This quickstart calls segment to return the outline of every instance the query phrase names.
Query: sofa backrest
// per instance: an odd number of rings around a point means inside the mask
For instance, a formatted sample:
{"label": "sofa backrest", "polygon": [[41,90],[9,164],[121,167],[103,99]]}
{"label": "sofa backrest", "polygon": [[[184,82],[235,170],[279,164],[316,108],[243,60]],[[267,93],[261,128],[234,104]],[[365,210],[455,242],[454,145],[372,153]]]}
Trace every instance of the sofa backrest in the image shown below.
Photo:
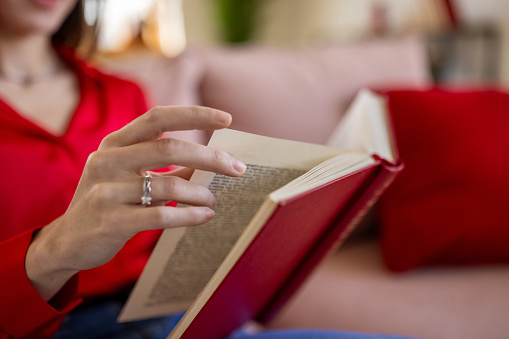
{"label": "sofa backrest", "polygon": [[404,38],[404,39],[376,41],[337,46],[306,48],[295,50],[257,46],[253,47],[210,49],[203,50],[204,72],[201,89],[202,104],[227,111],[233,115],[232,128],[244,131],[270,136],[317,143],[324,143],[338,122],[353,97],[360,88],[415,87],[426,85],[429,81],[427,59],[421,43],[417,38]]}
{"label": "sofa backrest", "polygon": [[[232,128],[264,135],[317,143],[323,143],[332,131],[356,92],[362,87],[379,88],[397,87],[412,88],[426,85],[430,80],[426,55],[422,42],[413,36],[399,39],[360,42],[355,44],[293,49],[256,46],[211,48],[193,47],[174,59],[168,59],[152,55],[103,63],[109,71],[138,81],[144,87],[153,105],[203,105],[225,110],[233,115]],[[205,134],[196,131],[187,133],[174,133],[173,136],[204,143],[207,139]]]}

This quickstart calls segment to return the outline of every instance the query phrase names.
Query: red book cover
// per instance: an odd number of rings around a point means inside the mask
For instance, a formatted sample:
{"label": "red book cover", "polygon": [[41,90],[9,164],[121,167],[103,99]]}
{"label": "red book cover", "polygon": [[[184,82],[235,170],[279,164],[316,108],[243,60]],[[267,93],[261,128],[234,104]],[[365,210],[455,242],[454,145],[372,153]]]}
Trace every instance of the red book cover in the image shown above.
{"label": "red book cover", "polygon": [[342,242],[373,204],[402,168],[402,164],[390,164],[376,156],[376,163],[372,165],[291,199],[280,203],[262,229],[186,329],[180,338],[223,338],[250,320],[268,321],[276,313],[293,294],[321,260]]}

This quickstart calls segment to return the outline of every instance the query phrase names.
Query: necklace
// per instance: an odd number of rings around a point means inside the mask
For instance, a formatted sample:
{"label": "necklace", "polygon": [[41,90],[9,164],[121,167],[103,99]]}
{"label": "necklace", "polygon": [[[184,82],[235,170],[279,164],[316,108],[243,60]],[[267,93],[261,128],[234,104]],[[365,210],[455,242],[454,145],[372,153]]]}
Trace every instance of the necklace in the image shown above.
{"label": "necklace", "polygon": [[0,80],[18,85],[26,88],[31,86],[37,83],[50,79],[56,76],[60,72],[61,68],[61,64],[59,62],[56,66],[42,73],[32,75],[26,74],[22,74],[10,73],[8,76],[4,71],[0,70]]}

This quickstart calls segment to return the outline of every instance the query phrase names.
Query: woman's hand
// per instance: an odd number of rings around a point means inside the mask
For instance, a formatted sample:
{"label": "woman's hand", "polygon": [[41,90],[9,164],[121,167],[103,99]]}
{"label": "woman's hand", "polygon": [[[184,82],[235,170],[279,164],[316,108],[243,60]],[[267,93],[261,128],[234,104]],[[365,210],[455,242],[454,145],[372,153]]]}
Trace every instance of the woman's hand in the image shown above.
{"label": "woman's hand", "polygon": [[[203,224],[214,216],[215,198],[207,188],[187,181],[190,170],[186,169],[173,172],[169,175],[156,175],[151,179],[152,193],[152,203],[148,209],[140,204],[143,193],[143,173],[149,170],[175,165],[215,172],[231,176],[241,176],[245,170],[244,164],[225,153],[203,146],[173,139],[159,139],[165,131],[196,129],[214,130],[228,127],[232,119],[228,113],[208,108],[194,107],[156,107],[123,128],[105,137],[98,150],[89,156],[73,199],[66,213],[36,234],[28,250],[25,263],[28,277],[41,296],[46,300],[51,299],[72,275],[80,271],[100,266],[112,259],[128,240],[140,231],[163,228],[170,228]],[[171,200],[191,205],[183,208],[163,206]]]}

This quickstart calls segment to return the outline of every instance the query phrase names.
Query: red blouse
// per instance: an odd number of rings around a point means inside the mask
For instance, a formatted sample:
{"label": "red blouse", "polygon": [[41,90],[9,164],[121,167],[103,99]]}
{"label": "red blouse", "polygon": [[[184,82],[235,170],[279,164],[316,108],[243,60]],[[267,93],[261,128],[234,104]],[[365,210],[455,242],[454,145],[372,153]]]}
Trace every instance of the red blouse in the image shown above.
{"label": "red blouse", "polygon": [[53,135],[20,115],[5,101],[0,100],[0,224],[0,338],[19,337],[43,338],[50,337],[58,328],[63,317],[83,299],[113,293],[132,284],[141,272],[160,232],[144,232],[131,239],[114,259],[104,266],[77,274],[62,290],[51,303],[59,308],[52,307],[39,296],[27,278],[24,266],[24,260],[34,229],[42,227],[64,213],[72,198],[88,155],[98,148],[100,142],[108,134],[122,127],[147,110],[141,90],[132,83],[106,75],[78,60],[70,52],[61,52],[63,59],[77,75],[81,93],[81,98],[65,133],[60,136]]}

